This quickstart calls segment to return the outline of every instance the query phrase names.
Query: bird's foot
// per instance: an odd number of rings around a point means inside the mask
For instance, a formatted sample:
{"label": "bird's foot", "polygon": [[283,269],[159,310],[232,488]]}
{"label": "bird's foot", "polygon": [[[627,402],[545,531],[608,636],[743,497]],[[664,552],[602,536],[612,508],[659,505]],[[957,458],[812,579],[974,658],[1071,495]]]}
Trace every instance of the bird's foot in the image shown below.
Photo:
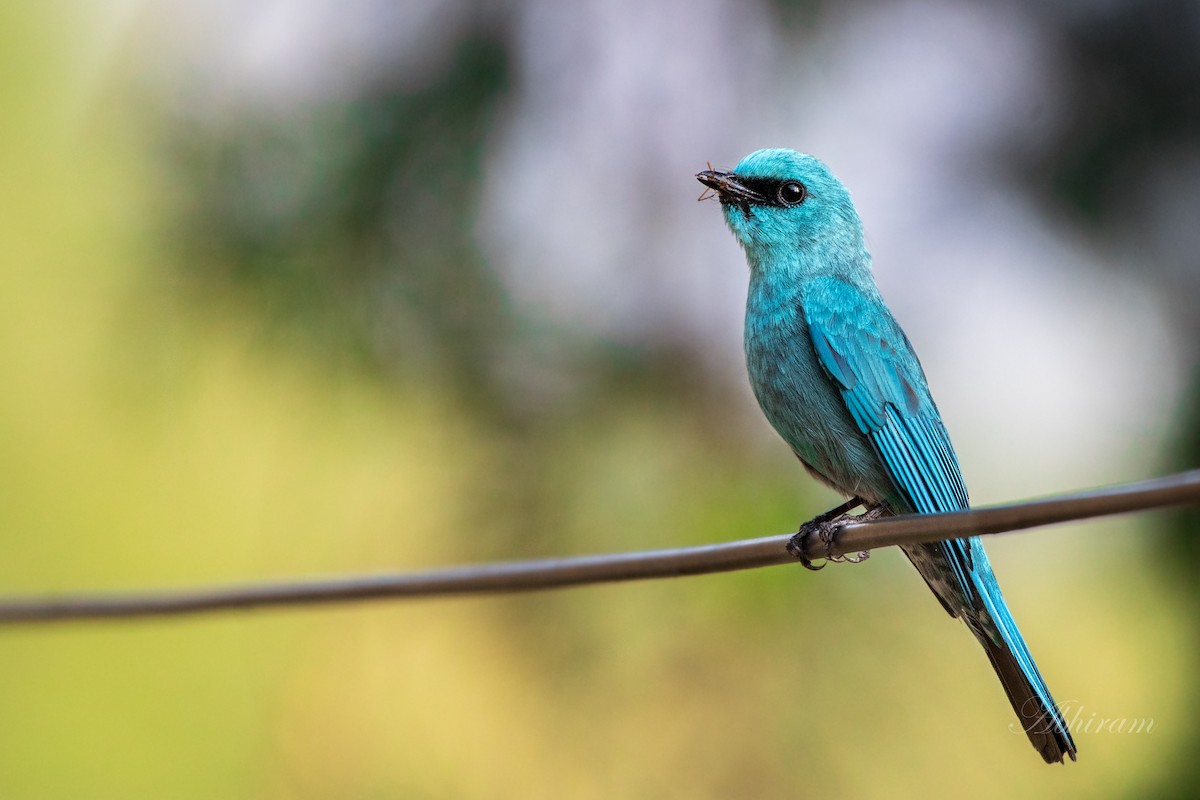
{"label": "bird's foot", "polygon": [[861,563],[869,558],[869,551],[860,551],[854,554],[834,554],[832,550],[839,531],[847,524],[874,520],[886,515],[888,511],[887,505],[882,503],[866,509],[862,514],[854,515],[847,512],[864,503],[861,499],[856,497],[841,506],[824,513],[803,524],[787,545],[788,552],[799,560],[802,566],[813,571],[822,570],[826,564],[814,565],[808,555],[810,537],[816,536],[824,545],[826,563]]}

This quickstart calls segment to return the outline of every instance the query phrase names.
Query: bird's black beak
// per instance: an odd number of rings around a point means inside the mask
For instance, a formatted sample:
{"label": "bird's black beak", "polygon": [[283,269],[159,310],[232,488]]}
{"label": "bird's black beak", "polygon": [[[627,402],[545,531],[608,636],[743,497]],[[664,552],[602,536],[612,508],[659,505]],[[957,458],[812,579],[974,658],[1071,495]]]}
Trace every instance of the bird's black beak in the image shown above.
{"label": "bird's black beak", "polygon": [[715,191],[722,203],[746,206],[752,203],[764,203],[768,200],[759,192],[752,189],[740,180],[738,176],[731,172],[716,171],[712,169],[696,173],[696,178],[707,187]]}

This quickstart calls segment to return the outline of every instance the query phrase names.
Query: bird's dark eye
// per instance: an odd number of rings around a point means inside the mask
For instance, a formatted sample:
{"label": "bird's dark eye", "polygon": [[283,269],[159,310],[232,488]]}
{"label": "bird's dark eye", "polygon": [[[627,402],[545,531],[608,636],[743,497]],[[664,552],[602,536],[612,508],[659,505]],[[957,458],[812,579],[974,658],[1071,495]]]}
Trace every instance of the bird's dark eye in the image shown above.
{"label": "bird's dark eye", "polygon": [[787,206],[794,206],[799,204],[804,201],[807,195],[807,191],[803,184],[795,181],[788,181],[781,184],[778,190],[777,196],[780,203]]}

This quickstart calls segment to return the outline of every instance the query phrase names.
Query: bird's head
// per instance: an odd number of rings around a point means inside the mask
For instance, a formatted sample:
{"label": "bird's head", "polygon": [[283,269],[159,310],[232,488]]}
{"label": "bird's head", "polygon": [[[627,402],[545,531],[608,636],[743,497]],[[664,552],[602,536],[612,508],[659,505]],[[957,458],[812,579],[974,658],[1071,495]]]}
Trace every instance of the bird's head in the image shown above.
{"label": "bird's head", "polygon": [[752,265],[766,262],[814,248],[830,253],[863,247],[861,223],[846,188],[820,160],[789,149],[763,149],[747,155],[731,172],[708,170],[696,174],[697,179],[715,192],[721,203],[727,224],[746,252]]}

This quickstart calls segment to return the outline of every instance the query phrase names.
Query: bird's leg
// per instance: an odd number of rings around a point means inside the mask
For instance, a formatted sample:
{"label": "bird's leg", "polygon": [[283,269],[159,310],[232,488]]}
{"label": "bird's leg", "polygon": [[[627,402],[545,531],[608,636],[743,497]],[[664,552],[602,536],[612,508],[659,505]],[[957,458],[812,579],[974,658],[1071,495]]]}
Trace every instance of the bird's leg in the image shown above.
{"label": "bird's leg", "polygon": [[[886,503],[880,503],[865,510],[862,514],[855,516],[845,515],[836,529],[830,531],[829,538],[821,537],[826,544],[827,552],[831,549],[834,536],[837,530],[848,522],[869,522],[888,515],[889,509]],[[827,555],[828,560],[833,562],[858,564],[866,560],[870,557],[870,551],[862,550],[853,555]]]}
{"label": "bird's leg", "polygon": [[824,544],[827,562],[859,563],[869,558],[869,551],[861,551],[854,555],[834,555],[831,550],[838,531],[848,523],[874,520],[886,515],[890,511],[884,502],[866,509],[861,515],[851,515],[847,512],[865,503],[856,496],[842,505],[822,514],[805,523],[788,543],[787,550],[800,561],[804,567],[815,571],[823,568],[824,564],[815,567],[806,554],[809,537],[816,534]]}
{"label": "bird's leg", "polygon": [[789,553],[798,559],[805,568],[815,571],[822,569],[824,565],[814,566],[811,560],[805,555],[806,549],[805,544],[809,536],[819,532],[830,523],[846,514],[863,503],[860,497],[855,496],[838,506],[815,517],[800,526],[798,531],[787,544],[787,549]]}
{"label": "bird's leg", "polygon": [[802,531],[809,526],[821,525],[842,516],[848,515],[848,513],[858,507],[863,505],[864,501],[856,496],[851,498],[844,503],[813,518],[800,527]]}

